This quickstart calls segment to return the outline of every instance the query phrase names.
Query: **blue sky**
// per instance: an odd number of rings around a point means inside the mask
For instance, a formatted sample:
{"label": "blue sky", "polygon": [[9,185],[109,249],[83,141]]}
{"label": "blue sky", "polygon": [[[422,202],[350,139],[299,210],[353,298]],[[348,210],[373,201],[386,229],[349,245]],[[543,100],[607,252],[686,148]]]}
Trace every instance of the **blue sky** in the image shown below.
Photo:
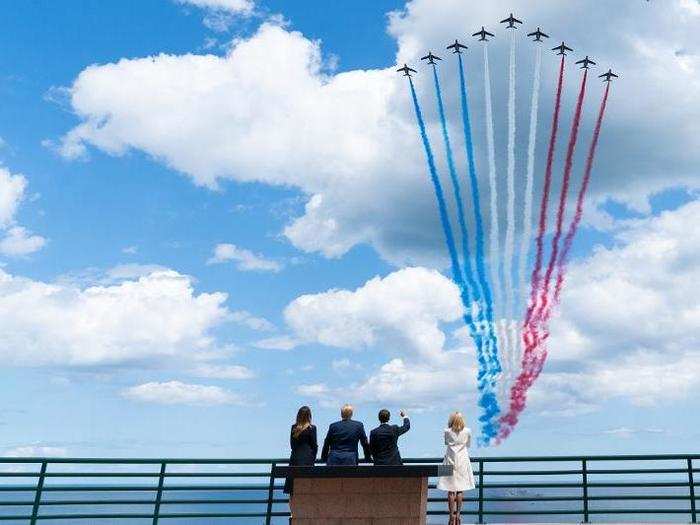
{"label": "blue sky", "polygon": [[[343,401],[352,401],[369,427],[379,407],[408,408],[415,422],[402,444],[408,455],[440,454],[440,432],[449,411],[460,408],[476,430],[475,351],[461,328],[455,290],[449,281],[441,231],[405,86],[393,67],[469,34],[483,24],[492,29],[510,11],[599,60],[600,68],[622,71],[610,101],[582,231],[576,242],[562,305],[552,323],[550,359],[518,428],[502,446],[477,451],[484,454],[687,451],[696,444],[700,429],[690,418],[700,384],[698,273],[700,238],[687,227],[699,218],[697,132],[700,46],[694,31],[700,12],[695,0],[677,0],[663,6],[629,0],[614,12],[587,10],[582,2],[495,2],[488,6],[447,1],[325,3],[230,0],[87,2],[71,11],[52,2],[12,3],[0,23],[0,138],[0,261],[0,345],[5,379],[0,387],[0,453],[137,456],[285,456],[288,427],[299,404],[310,403],[323,431]],[[518,39],[518,203],[521,193],[532,64],[531,46]],[[500,30],[491,48],[499,162],[505,163],[506,40]],[[480,182],[486,191],[480,48],[467,53]],[[536,170],[539,189],[555,71],[554,58],[545,53]],[[436,150],[440,145],[431,87],[420,72],[416,81]],[[441,67],[449,119],[459,122],[453,70]],[[582,126],[588,138],[601,86],[592,81]],[[567,83],[562,129],[568,129],[575,85]]]}

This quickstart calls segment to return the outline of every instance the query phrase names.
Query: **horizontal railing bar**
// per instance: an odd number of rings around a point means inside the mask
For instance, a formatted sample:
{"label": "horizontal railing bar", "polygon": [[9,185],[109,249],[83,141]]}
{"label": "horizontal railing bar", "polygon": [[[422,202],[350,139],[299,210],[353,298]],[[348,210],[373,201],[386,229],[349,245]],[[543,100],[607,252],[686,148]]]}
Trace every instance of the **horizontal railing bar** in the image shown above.
{"label": "horizontal railing bar", "polygon": [[[36,518],[40,520],[111,519],[148,519],[153,518],[153,514],[141,513],[99,514],[61,514],[41,515]],[[160,513],[160,518],[165,519],[204,518],[244,518],[265,517],[267,513],[262,512],[258,513]],[[573,515],[582,514],[581,510],[571,509],[548,509],[544,510],[524,510],[520,511],[494,510],[484,510],[483,515]],[[589,509],[589,514],[688,514],[689,510],[683,509]],[[29,517],[22,515],[10,515],[8,516],[0,516],[0,520],[5,521],[25,520]],[[284,517],[289,516],[289,512],[273,512],[269,515],[276,517]],[[446,515],[447,511],[428,511],[428,515]],[[461,515],[476,515],[479,511],[462,511]]]}
{"label": "horizontal railing bar", "polygon": [[[42,500],[41,505],[61,506],[80,505],[151,505],[155,503],[155,499],[147,500],[123,499],[117,499],[113,500]],[[164,505],[191,504],[264,504],[268,502],[267,498],[263,499],[167,499],[163,498],[160,503]],[[290,499],[284,498],[276,498],[271,501],[274,503],[288,503]],[[33,502],[25,502],[20,505],[31,505]],[[2,505],[9,505],[3,502]]]}
{"label": "horizontal railing bar", "polygon": [[[35,518],[38,520],[53,520],[122,519],[152,519],[155,515],[146,513],[94,514],[54,514],[40,515]],[[264,512],[255,513],[166,513],[160,512],[159,519],[210,518],[249,518],[264,517],[268,514]],[[12,516],[0,516],[0,521],[8,521],[25,520],[30,519],[26,516],[18,515]],[[291,514],[288,512],[273,512],[269,515],[276,517],[286,517]]]}
{"label": "horizontal railing bar", "polygon": [[[0,457],[0,463],[34,463],[38,465],[44,462],[57,464],[61,463],[66,464],[74,463],[79,464],[160,464],[164,462],[168,464],[268,464],[274,463],[288,464],[289,458],[255,458],[243,459],[221,458],[100,458],[94,457],[76,458],[54,457]],[[641,455],[629,455],[551,456],[514,456],[492,457],[475,457],[471,458],[474,463],[481,461],[485,463],[512,462],[576,462],[584,459],[588,461],[646,461],[700,459],[700,454],[663,454]],[[404,463],[432,463],[441,462],[443,458],[436,457],[434,458],[410,458],[404,459]]]}
{"label": "horizontal railing bar", "polygon": [[[99,477],[112,478],[126,477],[159,478],[159,472],[148,473],[128,472],[121,473],[117,472],[54,472],[52,473],[46,473],[45,477],[61,478],[82,477],[90,478]],[[268,478],[270,474],[269,470],[268,472],[253,472],[249,473],[243,472],[218,472],[214,473],[210,472],[194,473],[167,473],[164,478],[177,477],[181,478],[186,477],[212,478],[219,477],[263,477]],[[10,475],[0,474],[0,477],[38,477],[38,474],[26,473],[13,473]]]}
{"label": "horizontal railing bar", "polygon": [[[56,485],[43,487],[44,492],[76,492],[133,491],[153,492],[157,491],[157,486],[136,485]],[[240,490],[266,490],[269,485],[255,484],[245,485],[241,484],[235,485],[225,485],[173,485],[164,487],[162,491],[218,491],[227,490],[231,491]],[[0,491],[5,492],[35,492],[37,487],[26,485],[0,485]],[[275,485],[275,490],[282,490],[284,485]]]}
{"label": "horizontal railing bar", "polygon": [[638,474],[661,473],[678,473],[687,474],[687,469],[661,468],[656,469],[654,468],[650,468],[648,469],[622,469],[618,470],[612,469],[588,469],[586,473],[590,474]]}

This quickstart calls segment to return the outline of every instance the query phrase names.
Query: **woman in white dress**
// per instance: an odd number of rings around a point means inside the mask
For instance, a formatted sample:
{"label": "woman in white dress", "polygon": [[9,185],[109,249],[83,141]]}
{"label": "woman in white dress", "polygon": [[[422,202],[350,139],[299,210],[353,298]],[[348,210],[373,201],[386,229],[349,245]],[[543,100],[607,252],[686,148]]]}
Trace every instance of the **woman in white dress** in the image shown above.
{"label": "woman in white dress", "polygon": [[471,442],[471,430],[465,427],[464,418],[460,412],[455,412],[449,416],[448,425],[444,432],[444,438],[446,449],[443,464],[453,466],[453,472],[452,476],[443,476],[439,478],[437,488],[448,492],[448,505],[450,516],[449,525],[459,525],[461,521],[461,515],[463,496],[463,491],[475,489],[475,483],[471,463],[467,449]]}

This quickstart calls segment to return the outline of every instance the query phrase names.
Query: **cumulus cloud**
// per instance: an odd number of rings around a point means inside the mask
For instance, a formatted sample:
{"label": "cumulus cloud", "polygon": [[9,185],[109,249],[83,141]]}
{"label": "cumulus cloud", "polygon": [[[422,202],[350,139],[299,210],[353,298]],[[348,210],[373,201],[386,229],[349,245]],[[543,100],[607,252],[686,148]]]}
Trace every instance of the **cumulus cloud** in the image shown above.
{"label": "cumulus cloud", "polygon": [[132,400],[146,403],[166,405],[180,405],[201,406],[228,405],[232,404],[239,405],[244,404],[243,399],[238,395],[220,387],[183,383],[179,381],[170,381],[168,382],[150,382],[125,389],[122,393],[123,397]]}
{"label": "cumulus cloud", "polygon": [[215,247],[213,256],[207,262],[207,264],[219,264],[232,261],[236,263],[236,268],[241,271],[261,271],[278,272],[282,269],[282,265],[276,261],[270,260],[259,254],[256,254],[246,249],[240,248],[233,244],[223,243]]}
{"label": "cumulus cloud", "polygon": [[193,375],[200,377],[237,380],[250,379],[255,377],[255,374],[247,367],[239,365],[226,365],[202,364],[193,369]]}
{"label": "cumulus cloud", "polygon": [[191,278],[172,270],[157,270],[134,279],[123,280],[115,284],[83,286],[75,283],[49,283],[16,276],[0,270],[0,360],[7,364],[28,365],[91,366],[135,363],[165,358],[192,359],[216,355],[219,350],[212,332],[226,320],[229,313],[224,304],[227,298],[225,293],[195,293]]}
{"label": "cumulus cloud", "polygon": [[24,256],[40,250],[46,243],[46,239],[29,231],[25,228],[16,224],[15,216],[20,205],[26,196],[27,180],[23,175],[13,174],[4,167],[0,167],[0,229],[3,233],[0,239],[0,254],[11,256]]}
{"label": "cumulus cloud", "polygon": [[[700,265],[700,234],[687,225],[700,223],[700,200],[658,216],[619,224],[615,245],[609,248],[598,247],[592,255],[572,265],[550,340],[548,365],[529,395],[531,411],[548,416],[574,416],[596,411],[608,400],[622,400],[637,406],[657,406],[690,398],[700,387],[700,342],[697,328],[700,324]],[[447,333],[452,326],[440,324],[459,319],[458,297],[449,279],[436,272],[415,268],[396,271],[382,279],[376,278],[354,291],[337,290],[296,299],[288,306],[285,317],[295,337],[329,346],[380,350],[394,357],[360,382],[317,390],[319,399],[331,404],[352,393],[352,398],[371,401],[403,401],[421,407],[453,398],[457,391],[467,398],[474,395],[475,358],[460,329],[451,348]],[[410,293],[414,285],[426,295]],[[395,344],[397,331],[404,344]]]}
{"label": "cumulus cloud", "polygon": [[43,248],[46,243],[46,239],[38,235],[34,235],[25,228],[21,226],[12,226],[6,233],[4,238],[0,239],[0,254],[11,256],[21,256],[31,254]]}
{"label": "cumulus cloud", "polygon": [[[391,63],[384,69],[346,71],[333,74],[325,69],[320,43],[270,23],[264,23],[254,35],[235,42],[225,56],[203,55],[162,55],[93,66],[82,71],[70,88],[72,108],[81,121],[62,138],[62,151],[68,158],[82,153],[91,145],[116,156],[135,148],[190,176],[196,184],[214,187],[223,179],[296,187],[308,198],[303,215],[292,220],[284,234],[301,249],[337,258],[359,243],[370,243],[385,259],[398,265],[444,261],[435,207],[403,79],[398,78]],[[593,203],[612,197],[648,212],[647,197],[663,188],[685,185],[697,188],[696,167],[700,161],[695,125],[700,117],[700,105],[692,95],[698,90],[698,54],[676,57],[677,50],[698,48],[691,2],[673,2],[667,7],[631,2],[614,10],[592,9],[581,0],[565,4],[521,1],[513,3],[513,10],[526,19],[544,27],[555,39],[565,35],[574,48],[622,71],[623,76],[614,88],[601,143],[591,195]],[[397,63],[414,63],[424,50],[444,44],[445,35],[461,36],[478,21],[487,24],[502,17],[499,6],[486,2],[464,6],[461,1],[444,0],[436,10],[433,0],[413,0],[389,18],[389,33],[398,41]],[[484,173],[480,53],[477,48],[464,55],[470,75],[479,173]],[[497,76],[505,69],[506,48],[497,37],[492,46],[495,98],[503,101],[506,83]],[[526,100],[532,56],[529,44],[520,46],[518,100]],[[439,136],[429,83],[419,79],[417,83],[432,138]],[[458,111],[454,66],[445,62],[441,70],[449,113]],[[555,59],[547,55],[541,108],[545,114],[550,106]],[[592,83],[581,140],[585,142],[600,87]],[[568,74],[565,98],[570,108],[575,90]],[[497,122],[505,122],[501,104],[497,104]],[[541,118],[540,137],[546,133],[547,118]],[[523,151],[524,134],[518,134],[518,147]],[[517,129],[526,129],[527,123],[519,120]],[[656,108],[653,112],[639,111],[639,107]]]}
{"label": "cumulus cloud", "polygon": [[0,227],[5,228],[13,223],[15,215],[20,204],[24,198],[27,185],[27,181],[24,176],[17,174],[13,174],[5,168],[0,167]]}
{"label": "cumulus cloud", "polygon": [[237,323],[242,324],[253,330],[260,331],[271,331],[275,330],[275,326],[265,318],[253,316],[250,312],[243,310],[239,310],[231,313],[230,318],[233,321]]}
{"label": "cumulus cloud", "polygon": [[16,458],[27,457],[64,457],[68,455],[67,449],[60,447],[37,445],[24,445],[5,450],[2,455],[4,457]]}
{"label": "cumulus cloud", "polygon": [[287,306],[284,313],[285,320],[299,341],[314,342],[341,348],[360,349],[372,347],[381,342],[401,353],[413,353],[428,357],[440,352],[444,347],[445,335],[438,324],[457,320],[463,312],[457,287],[449,280],[436,271],[420,268],[406,268],[390,274],[383,278],[377,277],[369,281],[355,291],[333,290],[318,294],[300,296]]}
{"label": "cumulus cloud", "polygon": [[252,15],[254,11],[255,4],[253,0],[174,0],[178,3],[191,6],[202,9],[206,12],[203,21],[206,26],[214,31],[221,32],[226,31],[238,16],[242,16],[246,17]]}

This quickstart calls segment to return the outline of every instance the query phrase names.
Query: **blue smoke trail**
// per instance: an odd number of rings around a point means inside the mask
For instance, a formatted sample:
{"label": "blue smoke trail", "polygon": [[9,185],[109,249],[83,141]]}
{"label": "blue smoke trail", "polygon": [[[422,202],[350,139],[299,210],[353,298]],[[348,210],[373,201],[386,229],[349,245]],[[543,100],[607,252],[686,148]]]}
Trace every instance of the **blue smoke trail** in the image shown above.
{"label": "blue smoke trail", "polygon": [[[495,389],[495,381],[497,374],[501,372],[501,367],[498,357],[498,343],[494,332],[493,315],[493,299],[490,285],[488,281],[485,263],[484,245],[485,243],[483,221],[481,210],[480,194],[476,172],[473,140],[472,136],[467,92],[463,62],[460,53],[458,56],[462,117],[469,177],[470,181],[475,224],[476,263],[478,277],[484,303],[490,344],[491,376],[491,387]],[[500,411],[497,403],[493,416],[494,418]]]}
{"label": "blue smoke trail", "polygon": [[[444,195],[435,165],[434,158],[412,79],[408,77],[413,104],[431,178],[437,199],[440,217],[451,261],[454,281],[458,284],[465,309],[464,318],[465,322],[469,327],[474,323],[469,308],[469,296],[463,280],[445,201]],[[496,397],[485,380],[484,373],[487,366],[483,355],[478,355],[479,363],[479,371],[477,379],[480,394],[479,403],[485,413],[479,418],[482,423],[482,432],[487,442],[497,434],[497,428],[493,422],[493,415],[499,412]]]}
{"label": "blue smoke trail", "polygon": [[[449,137],[440,84],[435,65],[433,65],[433,75],[439,115],[441,123],[442,136],[444,140],[448,169],[456,201],[458,219],[462,241],[462,248],[464,263],[464,272],[467,284],[472,293],[472,299],[479,301],[479,290],[474,275],[471,258],[469,238],[466,224],[460,184],[455,167],[453,155]],[[476,334],[478,329],[476,325],[471,325],[472,333]]]}

